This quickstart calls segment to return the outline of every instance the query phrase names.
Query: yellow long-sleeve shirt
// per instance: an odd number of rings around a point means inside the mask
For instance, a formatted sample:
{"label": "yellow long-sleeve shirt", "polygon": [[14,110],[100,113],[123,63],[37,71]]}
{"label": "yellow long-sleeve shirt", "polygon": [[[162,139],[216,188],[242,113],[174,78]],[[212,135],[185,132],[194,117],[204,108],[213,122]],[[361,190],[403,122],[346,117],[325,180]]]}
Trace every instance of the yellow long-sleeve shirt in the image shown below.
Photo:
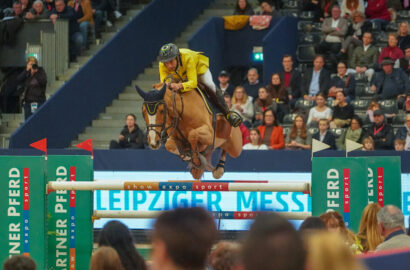
{"label": "yellow long-sleeve shirt", "polygon": [[174,78],[178,80],[183,80],[182,84],[183,86],[182,93],[197,88],[198,76],[204,74],[209,68],[209,58],[205,56],[200,52],[193,51],[188,49],[179,49],[180,53],[180,58],[181,60],[178,67],[176,71],[171,71],[166,68],[164,64],[160,62],[159,66],[159,70],[161,82],[163,82],[166,77],[170,75]]}

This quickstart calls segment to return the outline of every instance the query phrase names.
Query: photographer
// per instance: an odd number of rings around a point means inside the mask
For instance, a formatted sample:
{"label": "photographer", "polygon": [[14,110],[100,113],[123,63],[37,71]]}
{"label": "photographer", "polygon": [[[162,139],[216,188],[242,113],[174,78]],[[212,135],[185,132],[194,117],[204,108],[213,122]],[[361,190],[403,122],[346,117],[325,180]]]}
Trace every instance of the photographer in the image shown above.
{"label": "photographer", "polygon": [[47,82],[47,77],[43,68],[38,66],[38,60],[34,57],[28,57],[26,69],[18,76],[18,80],[23,86],[25,91],[24,94],[23,103],[25,119],[31,116],[35,111],[39,109],[46,99],[45,95]]}

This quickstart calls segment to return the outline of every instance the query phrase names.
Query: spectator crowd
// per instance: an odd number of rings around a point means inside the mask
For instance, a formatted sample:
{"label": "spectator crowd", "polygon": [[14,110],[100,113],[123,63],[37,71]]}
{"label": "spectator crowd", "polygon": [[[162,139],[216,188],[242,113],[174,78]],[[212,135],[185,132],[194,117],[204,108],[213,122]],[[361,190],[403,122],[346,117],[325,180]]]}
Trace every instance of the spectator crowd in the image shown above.
{"label": "spectator crowd", "polygon": [[[309,217],[304,220],[297,231],[292,224],[277,213],[259,213],[250,228],[239,241],[218,241],[218,232],[212,216],[203,208],[181,208],[163,212],[156,220],[150,237],[152,248],[149,262],[138,253],[130,230],[122,223],[116,220],[107,222],[100,232],[98,240],[98,248],[92,253],[90,270],[147,270],[198,269],[231,270],[237,269],[252,270],[285,269],[300,270],[310,269],[321,270],[366,270],[363,260],[355,255],[372,253],[377,256],[378,252],[400,250],[410,247],[410,237],[405,228],[403,212],[394,205],[387,205],[382,208],[378,204],[370,203],[363,210],[358,232],[354,233],[346,227],[342,215],[334,211],[329,211],[317,217]],[[23,256],[14,256],[4,262],[3,270],[36,270],[36,264],[31,258]]]}

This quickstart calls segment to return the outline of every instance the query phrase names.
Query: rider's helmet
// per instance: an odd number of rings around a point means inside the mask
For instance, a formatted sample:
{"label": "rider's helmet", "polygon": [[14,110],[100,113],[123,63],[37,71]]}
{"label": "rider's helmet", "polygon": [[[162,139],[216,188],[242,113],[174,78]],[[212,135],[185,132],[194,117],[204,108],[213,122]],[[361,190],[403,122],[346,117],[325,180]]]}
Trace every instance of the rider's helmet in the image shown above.
{"label": "rider's helmet", "polygon": [[159,61],[161,61],[163,63],[168,62],[179,56],[179,49],[176,45],[172,43],[169,43],[162,46],[159,53]]}

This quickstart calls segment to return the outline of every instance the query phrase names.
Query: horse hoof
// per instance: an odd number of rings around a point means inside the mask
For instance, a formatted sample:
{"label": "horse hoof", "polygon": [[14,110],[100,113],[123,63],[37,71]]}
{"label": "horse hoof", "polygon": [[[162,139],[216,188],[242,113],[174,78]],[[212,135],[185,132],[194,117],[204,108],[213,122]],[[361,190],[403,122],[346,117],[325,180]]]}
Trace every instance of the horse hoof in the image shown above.
{"label": "horse hoof", "polygon": [[217,167],[212,173],[214,178],[216,179],[220,179],[224,174],[224,168],[222,167]]}
{"label": "horse hoof", "polygon": [[191,172],[191,174],[195,180],[199,180],[202,176],[204,172],[204,169],[201,169],[193,167],[190,172]]}

